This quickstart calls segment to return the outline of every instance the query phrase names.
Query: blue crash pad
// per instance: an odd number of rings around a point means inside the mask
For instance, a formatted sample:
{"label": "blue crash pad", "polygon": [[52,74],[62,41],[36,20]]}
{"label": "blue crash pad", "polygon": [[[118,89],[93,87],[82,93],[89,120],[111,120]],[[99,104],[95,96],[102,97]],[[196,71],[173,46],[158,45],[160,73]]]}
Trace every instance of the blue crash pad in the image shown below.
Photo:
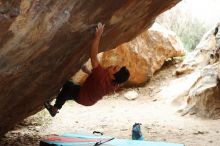
{"label": "blue crash pad", "polygon": [[68,134],[58,135],[54,135],[48,136],[42,139],[40,143],[40,146],[99,146],[98,144],[102,143],[100,146],[185,146],[182,144],[178,144],[166,142],[152,141],[137,140],[121,139],[117,139],[110,137],[103,136],[89,135],[82,134],[66,133]]}

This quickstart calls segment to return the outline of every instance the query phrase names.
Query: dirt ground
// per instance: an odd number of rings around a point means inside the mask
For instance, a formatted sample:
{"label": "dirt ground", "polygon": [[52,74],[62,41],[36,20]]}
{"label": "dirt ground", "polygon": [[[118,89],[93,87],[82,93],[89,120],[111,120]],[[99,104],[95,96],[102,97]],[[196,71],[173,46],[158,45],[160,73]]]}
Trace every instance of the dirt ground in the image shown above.
{"label": "dirt ground", "polygon": [[[57,116],[53,118],[44,110],[33,116],[26,119],[13,130],[7,133],[4,138],[0,142],[0,146],[38,146],[40,140],[43,136],[51,134],[76,133],[91,133],[94,131],[99,131],[104,133],[104,135],[112,136],[118,138],[122,138],[131,139],[131,133],[132,125],[136,122],[142,123],[141,129],[146,141],[147,140],[154,141],[165,141],[173,143],[181,143],[186,145],[184,146],[220,146],[220,120],[202,119],[193,115],[189,115],[181,116],[176,112],[176,108],[168,104],[165,100],[158,97],[161,87],[166,86],[169,82],[171,80],[175,78],[172,74],[175,69],[175,66],[167,66],[155,75],[145,87],[128,89],[113,95],[107,96],[95,105],[90,107],[85,107],[73,102],[68,102],[63,108]],[[138,99],[130,100],[123,97],[124,93],[133,90],[139,93]]]}

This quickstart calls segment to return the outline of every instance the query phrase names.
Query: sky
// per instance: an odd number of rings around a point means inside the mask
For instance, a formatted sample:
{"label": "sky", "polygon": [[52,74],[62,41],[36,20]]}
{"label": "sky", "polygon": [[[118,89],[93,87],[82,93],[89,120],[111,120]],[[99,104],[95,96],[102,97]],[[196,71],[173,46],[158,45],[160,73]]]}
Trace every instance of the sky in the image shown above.
{"label": "sky", "polygon": [[184,0],[178,4],[179,5],[183,5],[187,7],[190,11],[192,15],[193,16],[205,22],[205,23],[214,25],[219,22],[220,22],[220,0]]}

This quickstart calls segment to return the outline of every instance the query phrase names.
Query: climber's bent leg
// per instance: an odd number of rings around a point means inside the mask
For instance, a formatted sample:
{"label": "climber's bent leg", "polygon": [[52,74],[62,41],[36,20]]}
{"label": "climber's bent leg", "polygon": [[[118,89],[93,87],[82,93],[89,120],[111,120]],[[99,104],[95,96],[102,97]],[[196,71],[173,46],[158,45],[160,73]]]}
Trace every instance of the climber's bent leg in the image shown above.
{"label": "climber's bent leg", "polygon": [[76,97],[77,99],[80,89],[80,85],[74,84],[73,82],[69,81],[67,81],[63,86],[63,87],[60,92],[56,98],[56,100],[54,106],[55,108],[60,109],[61,109],[63,105],[64,105],[67,100],[75,100]]}

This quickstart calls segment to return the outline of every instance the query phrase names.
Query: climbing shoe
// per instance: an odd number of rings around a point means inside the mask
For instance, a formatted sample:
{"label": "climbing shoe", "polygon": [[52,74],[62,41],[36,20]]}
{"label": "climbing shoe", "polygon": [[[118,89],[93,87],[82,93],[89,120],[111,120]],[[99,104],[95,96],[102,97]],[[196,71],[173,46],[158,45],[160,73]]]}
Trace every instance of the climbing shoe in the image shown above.
{"label": "climbing shoe", "polygon": [[55,109],[57,108],[55,108],[51,105],[49,101],[46,101],[44,104],[45,108],[49,111],[50,114],[53,118],[58,112],[59,111]]}

